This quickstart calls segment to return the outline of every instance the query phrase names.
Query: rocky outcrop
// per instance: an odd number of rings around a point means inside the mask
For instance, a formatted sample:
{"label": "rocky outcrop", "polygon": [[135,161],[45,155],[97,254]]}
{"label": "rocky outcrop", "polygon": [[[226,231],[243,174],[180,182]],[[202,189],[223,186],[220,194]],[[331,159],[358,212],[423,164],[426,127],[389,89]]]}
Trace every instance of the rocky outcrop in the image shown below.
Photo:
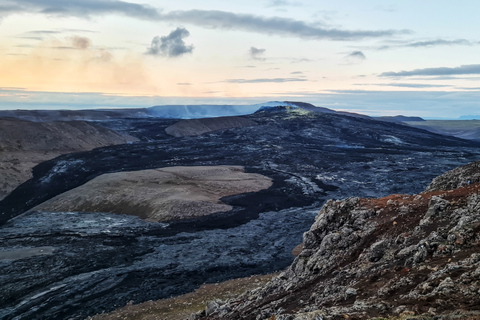
{"label": "rocky outcrop", "polygon": [[[449,190],[434,190],[415,195],[394,195],[378,199],[351,198],[341,201],[330,200],[322,208],[310,230],[304,234],[304,248],[290,267],[265,286],[228,301],[217,301],[209,305],[208,314],[197,314],[192,318],[225,319],[335,319],[339,318],[362,319],[403,315],[440,315],[453,312],[460,314],[480,311],[480,199],[478,182]],[[446,184],[437,181],[460,175],[473,181],[478,172],[478,162],[448,173],[434,183],[439,187]]]}
{"label": "rocky outcrop", "polygon": [[208,167],[199,166],[195,167],[169,167],[158,169],[104,174],[79,187],[59,195],[32,209],[37,210],[56,212],[103,212],[135,215],[153,221],[167,221],[198,217],[231,210],[231,206],[221,202],[219,198],[243,193],[259,191],[268,188],[272,185],[272,180],[259,174],[245,173],[243,167],[237,166],[214,166]]}
{"label": "rocky outcrop", "polygon": [[427,188],[426,191],[450,190],[476,183],[480,183],[480,160],[461,167],[449,171],[442,175],[435,178],[432,182]]}
{"label": "rocky outcrop", "polygon": [[44,122],[40,123],[10,118],[0,119],[0,199],[3,198],[20,184],[31,178],[31,169],[39,163],[56,157],[62,154],[80,151],[85,151],[104,146],[132,142],[138,140],[128,135],[122,135],[98,125],[82,121],[58,122]]}
{"label": "rocky outcrop", "polygon": [[190,119],[182,120],[166,128],[165,130],[167,134],[177,137],[191,136],[195,136],[210,132],[219,130],[223,130],[233,128],[238,128],[257,125],[255,121],[246,118],[240,117],[229,116],[225,117],[210,118],[194,119]]}

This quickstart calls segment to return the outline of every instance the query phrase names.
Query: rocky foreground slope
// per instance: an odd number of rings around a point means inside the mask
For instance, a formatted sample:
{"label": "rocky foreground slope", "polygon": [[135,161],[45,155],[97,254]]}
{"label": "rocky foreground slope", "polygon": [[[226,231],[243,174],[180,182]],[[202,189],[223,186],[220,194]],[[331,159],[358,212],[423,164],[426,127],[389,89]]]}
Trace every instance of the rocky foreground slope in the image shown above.
{"label": "rocky foreground slope", "polygon": [[[393,195],[378,199],[349,198],[342,201],[328,201],[322,208],[310,230],[304,234],[304,248],[292,265],[266,285],[224,302],[219,300],[210,302],[205,311],[191,317],[206,319],[362,319],[377,317],[422,315],[441,317],[446,314],[455,313],[457,317],[464,318],[468,315],[477,320],[480,310],[480,207],[479,161],[454,170],[434,180],[426,192],[416,195]],[[471,183],[451,183],[452,179],[460,178]]]}
{"label": "rocky foreground slope", "polygon": [[112,130],[84,121],[72,121],[44,122],[40,123],[12,118],[0,118],[0,201],[8,194],[19,185],[32,177],[32,168],[41,162],[54,158],[62,154],[81,151],[85,151],[104,146],[126,143],[139,140],[130,136],[120,134]]}

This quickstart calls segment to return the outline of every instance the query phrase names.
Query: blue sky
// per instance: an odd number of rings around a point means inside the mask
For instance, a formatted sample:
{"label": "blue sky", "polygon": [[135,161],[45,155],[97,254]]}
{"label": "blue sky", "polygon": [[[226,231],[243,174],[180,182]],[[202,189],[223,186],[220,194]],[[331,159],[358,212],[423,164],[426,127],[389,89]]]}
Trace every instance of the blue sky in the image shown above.
{"label": "blue sky", "polygon": [[468,114],[480,114],[480,40],[478,36],[480,1],[355,1],[351,0],[325,1],[268,0],[260,1],[183,1],[51,0],[0,0],[0,109],[34,108],[41,109],[64,108],[141,107],[163,104],[245,104],[276,100],[292,100],[305,101],[320,106],[375,115],[394,115],[398,114],[453,118]]}

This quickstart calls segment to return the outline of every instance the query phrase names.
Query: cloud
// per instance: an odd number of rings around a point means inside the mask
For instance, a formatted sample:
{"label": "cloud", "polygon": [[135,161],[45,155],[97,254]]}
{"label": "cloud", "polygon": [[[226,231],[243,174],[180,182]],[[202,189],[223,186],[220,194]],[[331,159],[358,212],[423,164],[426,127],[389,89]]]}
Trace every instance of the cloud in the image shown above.
{"label": "cloud", "polygon": [[72,0],[68,1],[48,0],[4,0],[5,4],[0,7],[0,15],[6,15],[16,13],[36,13],[60,16],[72,16],[88,18],[94,15],[117,14],[143,19],[149,19],[153,20],[159,18],[159,12],[151,6],[115,0]]}
{"label": "cloud", "polygon": [[65,32],[82,33],[98,33],[98,31],[89,30],[85,29],[80,29],[66,28],[62,28],[57,30],[59,31],[57,32]]}
{"label": "cloud", "polygon": [[[43,43],[44,47],[45,48],[49,48],[63,50],[83,50],[90,49],[92,43],[90,39],[86,37],[76,36],[66,37],[66,43],[57,39],[50,39]],[[46,43],[50,43],[50,46],[45,46]],[[99,49],[99,51],[100,51],[105,49]]]}
{"label": "cloud", "polygon": [[448,40],[440,39],[435,39],[437,40],[419,41],[402,44],[396,45],[387,45],[379,47],[378,50],[383,50],[399,48],[429,48],[439,46],[450,46],[463,45],[470,46],[479,43],[477,42],[472,42],[465,39]]}
{"label": "cloud", "polygon": [[80,29],[74,29],[60,28],[62,29],[52,30],[34,30],[22,33],[22,34],[16,37],[17,38],[33,40],[37,40],[40,41],[52,36],[59,35],[66,33],[95,33],[97,32],[88,30]]}
{"label": "cloud", "polygon": [[429,68],[410,70],[412,71],[389,72],[385,72],[379,75],[382,77],[394,77],[417,76],[434,76],[457,75],[467,75],[480,74],[480,64],[476,64],[474,65],[460,65],[462,66],[452,68],[448,67]]}
{"label": "cloud", "polygon": [[304,22],[304,21],[278,17],[265,17],[248,14],[240,14],[229,12],[214,10],[190,10],[186,11],[175,11],[161,15],[163,20],[174,21],[191,24],[212,29],[237,30],[259,33],[263,34],[287,36],[316,40],[328,39],[329,40],[356,40],[366,38],[374,38],[411,33],[409,30],[379,30],[375,31],[363,30],[354,30],[328,29]]}
{"label": "cloud", "polygon": [[372,86],[370,85],[379,86],[392,87],[413,88],[434,88],[447,87],[451,87],[451,85],[430,84],[410,83],[383,83],[381,84],[356,84],[354,85],[361,86]]}
{"label": "cloud", "polygon": [[61,33],[61,31],[47,30],[36,30],[32,31],[26,32],[23,34],[28,35],[34,34],[38,35],[42,35],[47,34],[47,35],[52,34],[56,34]]}
{"label": "cloud", "polygon": [[411,47],[428,47],[442,45],[471,45],[473,44],[469,41],[464,39],[450,40],[436,39],[438,40],[426,41],[420,41],[407,44],[406,46]]}
{"label": "cloud", "polygon": [[350,58],[352,58],[361,60],[365,60],[366,58],[366,57],[362,51],[354,51],[352,52],[345,57]]}
{"label": "cloud", "polygon": [[151,45],[147,50],[147,54],[157,56],[178,57],[188,53],[193,53],[193,45],[186,45],[183,39],[191,35],[187,29],[178,27],[178,28],[174,30],[167,36],[160,37],[158,36],[154,37],[151,43]]}
{"label": "cloud", "polygon": [[293,2],[294,1],[278,0],[271,0],[267,6],[268,7],[276,7],[293,6],[300,6],[303,4],[297,1]]}
{"label": "cloud", "polygon": [[277,17],[265,17],[249,14],[244,14],[215,10],[197,10],[175,11],[164,13],[160,10],[147,5],[116,0],[73,0],[69,1],[49,0],[2,0],[7,3],[0,7],[0,17],[15,13],[33,13],[66,17],[73,16],[83,18],[89,18],[93,16],[112,14],[121,15],[139,19],[145,19],[155,21],[167,21],[187,23],[211,29],[238,30],[273,35],[287,36],[318,40],[322,39],[335,40],[355,40],[367,38],[376,38],[411,33],[407,30],[354,30],[330,29],[322,27],[317,24],[310,24],[300,20]]}
{"label": "cloud", "polygon": [[294,82],[307,81],[306,79],[296,78],[260,78],[256,79],[229,79],[222,82],[231,83],[237,83],[241,84],[248,83],[275,83]]}
{"label": "cloud", "polygon": [[457,87],[457,89],[462,90],[471,90],[480,91],[480,87]]}
{"label": "cloud", "polygon": [[77,36],[73,36],[72,39],[72,45],[74,49],[85,49],[89,48],[91,44],[91,40],[89,38]]}
{"label": "cloud", "polygon": [[262,49],[254,47],[251,47],[249,51],[249,52],[251,59],[258,60],[265,60],[264,55],[266,49]]}
{"label": "cloud", "polygon": [[365,60],[366,58],[366,57],[362,51],[353,51],[344,57],[344,59],[346,62],[346,64],[354,64],[359,63]]}

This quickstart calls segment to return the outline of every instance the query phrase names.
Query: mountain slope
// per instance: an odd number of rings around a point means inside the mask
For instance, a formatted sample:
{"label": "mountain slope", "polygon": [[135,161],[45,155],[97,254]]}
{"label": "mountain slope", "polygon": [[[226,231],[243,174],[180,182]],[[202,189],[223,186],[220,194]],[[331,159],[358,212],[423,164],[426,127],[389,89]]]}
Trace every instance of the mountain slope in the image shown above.
{"label": "mountain slope", "polygon": [[253,126],[257,124],[255,121],[238,116],[234,117],[220,117],[212,118],[190,119],[181,120],[173,125],[167,127],[165,130],[167,134],[177,137],[194,136],[210,132],[227,129],[235,128],[239,128],[249,126]]}
{"label": "mountain slope", "polygon": [[136,141],[136,138],[126,135],[122,135],[98,125],[82,121],[60,122],[34,122],[12,118],[0,118],[0,200],[19,185],[32,177],[31,169],[39,163],[56,157],[62,154],[89,150],[99,147],[116,144],[121,144]]}

